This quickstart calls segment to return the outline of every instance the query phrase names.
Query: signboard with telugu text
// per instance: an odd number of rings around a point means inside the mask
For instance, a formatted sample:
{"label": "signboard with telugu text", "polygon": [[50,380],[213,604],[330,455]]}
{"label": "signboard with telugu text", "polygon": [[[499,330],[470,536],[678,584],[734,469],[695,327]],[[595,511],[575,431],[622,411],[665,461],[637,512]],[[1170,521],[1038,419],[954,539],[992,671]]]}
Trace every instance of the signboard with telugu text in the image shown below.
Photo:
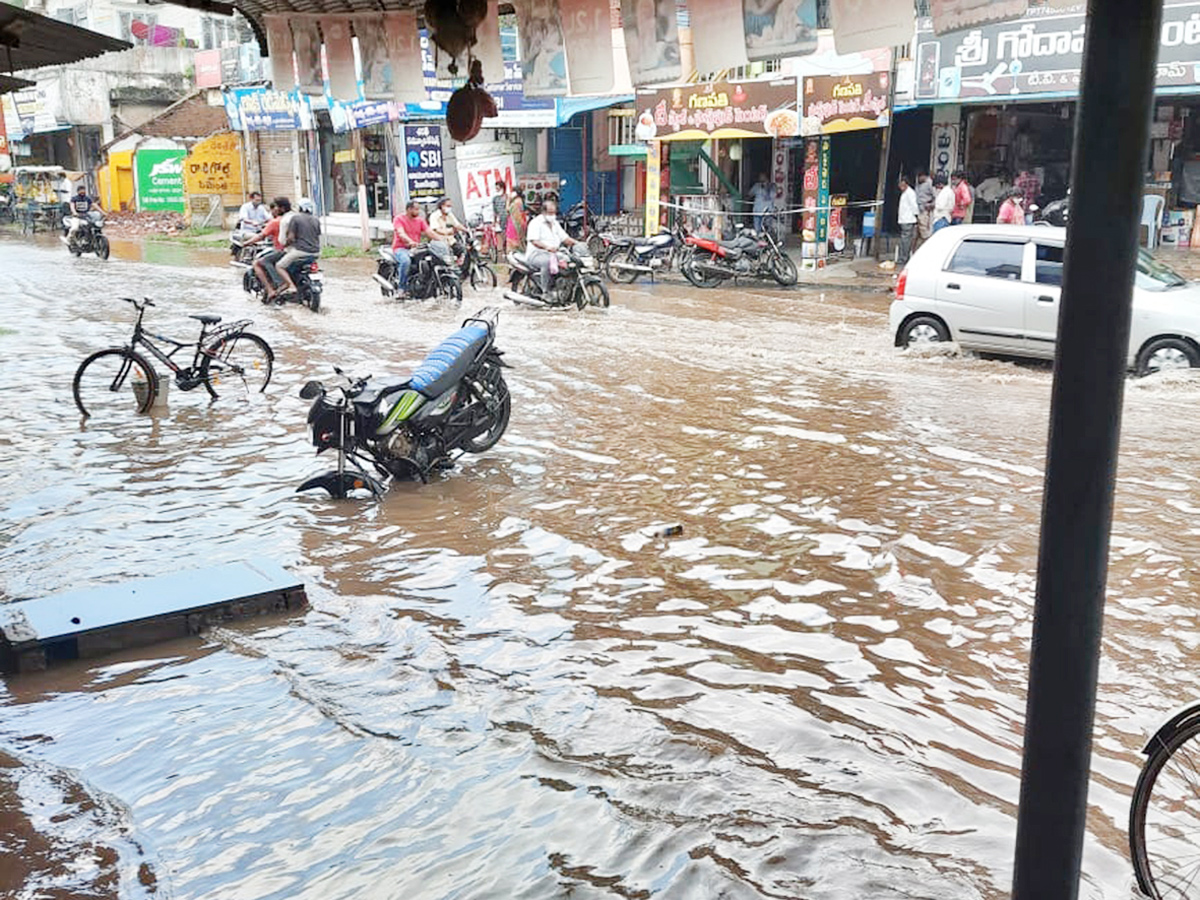
{"label": "signboard with telugu text", "polygon": [[241,204],[244,190],[243,182],[241,137],[236,134],[226,133],[212,136],[194,146],[184,162],[184,187],[188,195],[221,195],[226,205]]}
{"label": "signboard with telugu text", "polygon": [[440,129],[439,125],[406,125],[404,129],[406,192],[407,199],[424,200],[434,200],[445,194],[445,184]]}
{"label": "signboard with telugu text", "polygon": [[636,100],[639,117],[638,137],[643,140],[705,140],[711,138],[765,137],[785,138],[799,134],[800,125],[795,78],[785,78],[771,81],[717,82],[671,87],[638,93]]}
{"label": "signboard with telugu text", "polygon": [[807,136],[881,127],[886,127],[890,119],[889,98],[890,72],[875,72],[870,74],[837,76],[807,76],[802,79],[801,99],[803,115],[801,122],[801,133]]}

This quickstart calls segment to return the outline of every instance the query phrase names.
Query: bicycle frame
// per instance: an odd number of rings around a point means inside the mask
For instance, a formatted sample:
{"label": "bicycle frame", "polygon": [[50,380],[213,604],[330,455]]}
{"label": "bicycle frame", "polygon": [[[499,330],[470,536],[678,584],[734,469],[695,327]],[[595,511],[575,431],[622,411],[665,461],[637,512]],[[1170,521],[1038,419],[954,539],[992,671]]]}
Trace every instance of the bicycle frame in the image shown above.
{"label": "bicycle frame", "polygon": [[[207,324],[202,322],[200,334],[195,343],[181,342],[160,334],[147,332],[143,326],[143,318],[146,306],[138,307],[138,315],[135,321],[133,334],[128,348],[135,349],[140,346],[146,349],[151,355],[177,375],[195,371],[204,357],[214,358],[214,354],[205,349],[205,338],[209,333]],[[196,347],[190,366],[185,369],[178,365],[172,358],[177,352],[186,347]],[[172,349],[165,353],[154,341],[172,345]]]}

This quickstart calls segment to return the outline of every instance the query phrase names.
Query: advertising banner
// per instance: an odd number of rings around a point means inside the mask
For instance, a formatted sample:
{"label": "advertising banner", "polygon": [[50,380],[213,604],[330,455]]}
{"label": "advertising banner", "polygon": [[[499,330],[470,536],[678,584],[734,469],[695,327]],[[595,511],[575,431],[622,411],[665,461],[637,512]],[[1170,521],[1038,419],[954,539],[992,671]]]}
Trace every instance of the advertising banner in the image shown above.
{"label": "advertising banner", "polygon": [[689,0],[687,5],[693,49],[693,68],[700,73],[718,72],[724,69],[735,68],[748,62],[741,4],[726,2],[722,0]]}
{"label": "advertising banner", "polygon": [[680,80],[682,75],[676,3],[672,0],[620,0],[626,50],[632,83],[636,86]]}
{"label": "advertising banner", "polygon": [[525,88],[529,96],[562,96],[568,93],[566,63],[560,13],[557,0],[519,0],[514,5],[517,17]]}
{"label": "advertising banner", "polygon": [[196,52],[194,59],[195,75],[195,85],[199,88],[219,87],[223,81],[222,58],[222,51],[218,49]]}
{"label": "advertising banner", "polygon": [[830,76],[811,76],[803,78],[801,99],[803,107],[801,134],[807,136],[888,126],[890,118],[889,97],[890,72],[875,72],[862,75]]}
{"label": "advertising banner", "polygon": [[614,74],[610,0],[559,0],[562,21],[570,89],[572,94],[581,95],[606,93],[613,88]]}
{"label": "advertising banner", "polygon": [[[1079,89],[1086,22],[1086,8],[1082,3],[1063,9],[1044,7],[1032,9],[1020,21],[989,25],[937,37],[930,19],[919,20],[917,34],[915,103],[920,104],[967,101],[993,102],[1042,94],[1075,95]],[[1157,66],[1157,87],[1200,85],[1200,3],[1165,0]]]}
{"label": "advertising banner", "polygon": [[839,54],[857,53],[903,45],[907,46],[911,42],[915,24],[914,8],[911,4],[897,3],[892,0],[830,0],[829,7],[830,28]]}
{"label": "advertising banner", "polygon": [[296,86],[293,53],[293,40],[286,15],[264,15],[263,19],[268,45],[272,85],[276,91],[292,91]]}
{"label": "advertising banner", "polygon": [[242,175],[242,141],[238,134],[218,134],[196,144],[188,155],[184,163],[184,186],[187,194],[211,195],[220,194],[229,199],[229,205],[241,204],[244,191]]}
{"label": "advertising banner", "polygon": [[185,208],[184,177],[184,161],[186,150],[166,149],[158,150],[142,149],[135,154],[137,205],[139,211],[172,211],[183,212]]}
{"label": "advertising banner", "polygon": [[246,88],[224,91],[226,112],[233,131],[312,130],[314,126],[311,106],[308,96],[295,92],[288,93],[259,88]]}
{"label": "advertising banner", "polygon": [[325,59],[328,75],[329,93],[340,100],[356,100],[359,96],[359,84],[354,50],[351,32],[351,17],[343,15],[322,16],[319,21],[324,43]]}
{"label": "advertising banner", "polygon": [[406,195],[407,199],[423,200],[435,200],[445,194],[445,185],[442,150],[440,136],[440,127],[436,125],[405,125],[404,130]]}
{"label": "advertising banner", "polygon": [[492,217],[491,201],[495,191],[495,184],[498,180],[510,185],[514,179],[514,161],[511,152],[474,159],[456,159],[456,166],[466,222],[478,215],[489,221]]}
{"label": "advertising banner", "polygon": [[486,88],[495,101],[499,113],[497,117],[484,119],[482,128],[554,128],[557,124],[555,99],[551,98],[538,98],[525,96],[522,81],[521,63],[513,61],[504,63],[504,80],[499,83],[487,83]]}
{"label": "advertising banner", "polygon": [[[797,109],[796,80],[790,79],[738,83],[718,82],[667,88],[639,93],[636,101],[640,113],[638,139],[677,140],[700,140],[713,138],[760,137],[791,137],[800,133],[800,118]],[[647,119],[646,112],[653,127],[642,128]]]}
{"label": "advertising banner", "polygon": [[749,60],[754,61],[812,54],[817,49],[817,0],[743,0],[745,51]]}
{"label": "advertising banner", "polygon": [[967,28],[985,23],[1016,19],[1023,15],[1027,8],[1027,0],[932,0],[933,27],[939,34]]}
{"label": "advertising banner", "polygon": [[59,79],[43,80],[35,87],[12,92],[2,98],[6,120],[7,132],[12,140],[20,140],[29,135],[57,130],[66,126],[60,123],[57,115],[60,95]]}

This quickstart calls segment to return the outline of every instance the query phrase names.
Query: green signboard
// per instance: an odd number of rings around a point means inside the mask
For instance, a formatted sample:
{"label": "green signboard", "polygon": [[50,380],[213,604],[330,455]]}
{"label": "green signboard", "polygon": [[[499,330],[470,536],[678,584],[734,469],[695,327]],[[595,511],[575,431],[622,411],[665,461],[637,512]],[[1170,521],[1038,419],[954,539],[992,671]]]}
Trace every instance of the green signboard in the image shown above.
{"label": "green signboard", "polygon": [[185,197],[183,171],[183,162],[187,152],[182,149],[143,149],[136,152],[136,178],[137,206],[140,211],[172,211],[183,212],[185,208]]}

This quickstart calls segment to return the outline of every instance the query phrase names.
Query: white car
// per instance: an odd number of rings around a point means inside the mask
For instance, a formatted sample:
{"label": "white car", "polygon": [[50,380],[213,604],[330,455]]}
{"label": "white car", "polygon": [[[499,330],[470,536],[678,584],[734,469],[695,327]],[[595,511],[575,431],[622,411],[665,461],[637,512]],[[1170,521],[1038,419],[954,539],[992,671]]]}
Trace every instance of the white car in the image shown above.
{"label": "white car", "polygon": [[[1053,359],[1055,353],[1066,229],[1001,225],[964,225],[942,228],[916,251],[899,277],[889,319],[897,347],[952,340],[965,349],[1011,356]],[[1137,259],[1128,365],[1140,374],[1173,368],[1200,367],[1200,289],[1142,250]]]}

